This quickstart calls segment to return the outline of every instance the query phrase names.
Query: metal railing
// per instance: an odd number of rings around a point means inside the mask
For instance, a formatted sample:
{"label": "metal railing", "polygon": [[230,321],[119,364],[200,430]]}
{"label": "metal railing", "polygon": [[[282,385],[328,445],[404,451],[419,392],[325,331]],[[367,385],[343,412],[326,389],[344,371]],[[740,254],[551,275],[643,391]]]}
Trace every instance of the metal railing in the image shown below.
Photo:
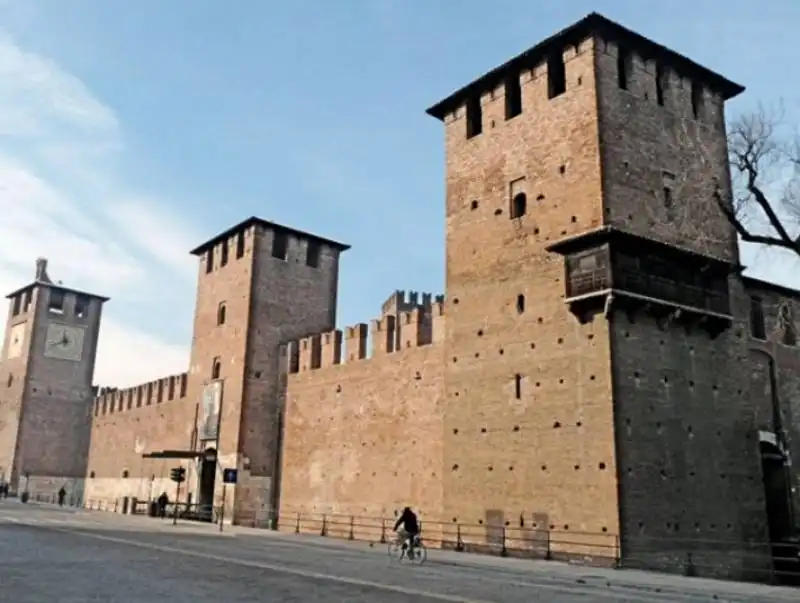
{"label": "metal railing", "polygon": [[[528,526],[437,521],[421,518],[420,525],[423,539],[428,547],[461,552],[517,558],[561,561],[622,569],[640,569],[696,576],[800,586],[800,538],[783,542],[752,541],[636,535],[626,536],[621,540],[616,534],[577,531],[533,524]],[[293,533],[372,543],[386,543],[395,536],[393,530],[396,518],[325,513],[299,509],[283,508],[279,513],[263,510],[237,513],[234,522],[238,526],[270,529]],[[155,515],[172,521],[177,508],[179,520],[209,521],[222,527],[225,518],[223,508],[181,503],[169,503],[164,513]],[[85,501],[69,496],[65,504],[99,511],[124,513],[124,499],[90,499]],[[127,505],[126,513],[145,514],[153,501],[136,501]],[[30,494],[30,501],[57,504],[56,495]]]}

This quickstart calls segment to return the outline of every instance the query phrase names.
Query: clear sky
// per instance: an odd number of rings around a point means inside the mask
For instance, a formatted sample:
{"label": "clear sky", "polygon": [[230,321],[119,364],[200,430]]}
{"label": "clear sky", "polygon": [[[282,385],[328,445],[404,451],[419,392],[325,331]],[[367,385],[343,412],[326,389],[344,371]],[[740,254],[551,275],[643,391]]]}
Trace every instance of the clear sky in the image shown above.
{"label": "clear sky", "polygon": [[[730,105],[729,116],[783,99],[790,119],[800,127],[800,55],[796,41],[800,4],[797,0],[595,0],[485,0],[235,0],[0,0],[0,290],[5,292],[31,281],[36,256],[49,257],[51,278],[113,298],[106,308],[96,379],[100,384],[127,385],[187,369],[196,272],[189,248],[252,214],[353,244],[342,264],[339,321],[342,326],[376,317],[382,301],[396,288],[442,293],[444,253],[443,127],[423,110],[465,83],[595,9],[747,86],[748,92]],[[750,254],[745,257],[759,275],[800,287],[798,265]]]}

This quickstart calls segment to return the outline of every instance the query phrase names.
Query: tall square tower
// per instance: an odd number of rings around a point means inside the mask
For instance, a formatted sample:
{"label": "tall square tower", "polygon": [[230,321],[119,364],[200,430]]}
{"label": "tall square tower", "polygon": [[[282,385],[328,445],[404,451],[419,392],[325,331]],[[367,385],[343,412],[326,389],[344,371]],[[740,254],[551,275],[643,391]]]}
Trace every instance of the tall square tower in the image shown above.
{"label": "tall square tower", "polygon": [[200,401],[197,444],[201,450],[213,450],[218,460],[216,478],[203,468],[199,477],[198,503],[208,504],[221,493],[221,468],[239,469],[239,480],[227,516],[246,523],[266,522],[270,511],[278,506],[282,411],[286,360],[281,357],[284,343],[335,328],[340,254],[350,246],[254,217],[229,229],[192,251],[200,260],[188,390],[189,397]]}
{"label": "tall square tower", "polygon": [[765,537],[766,518],[753,425],[748,422],[746,338],[742,336],[737,238],[716,201],[730,199],[723,102],[742,92],[743,87],[597,14],[593,13],[447,97],[427,111],[446,125],[447,299],[444,435],[444,514],[454,521],[484,524],[499,537],[506,525],[546,535],[554,549],[580,536],[594,555],[612,556],[612,551],[644,565],[680,567],[706,553],[698,538],[737,540],[742,547],[731,555],[731,572],[746,554],[746,541]]}
{"label": "tall square tower", "polygon": [[51,280],[47,273],[47,259],[38,259],[35,278],[32,283],[8,295],[10,302],[0,366],[0,480],[10,482],[12,489],[35,487],[38,492],[56,491],[63,486],[68,486],[71,495],[80,495],[85,475],[91,428],[92,388],[102,308],[107,298],[66,287]]}

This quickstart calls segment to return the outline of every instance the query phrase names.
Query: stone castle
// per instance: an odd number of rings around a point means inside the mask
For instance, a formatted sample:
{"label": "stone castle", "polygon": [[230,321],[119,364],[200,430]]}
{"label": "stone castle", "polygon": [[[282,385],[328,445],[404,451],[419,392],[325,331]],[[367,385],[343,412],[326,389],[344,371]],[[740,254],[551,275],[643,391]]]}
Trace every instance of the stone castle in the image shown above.
{"label": "stone castle", "polygon": [[444,124],[446,156],[446,296],[394,293],[371,323],[336,329],[338,262],[347,245],[252,217],[195,248],[199,270],[189,371],[123,390],[92,389],[95,354],[104,298],[55,285],[40,260],[34,282],[12,294],[0,373],[0,471],[15,488],[46,491],[67,483],[87,500],[146,499],[173,488],[168,469],[180,463],[187,468],[186,500],[202,504],[221,504],[222,468],[238,468],[238,483],[227,492],[226,516],[236,522],[261,523],[288,510],[369,517],[391,516],[402,505],[414,506],[428,526],[469,525],[488,542],[505,527],[571,535],[574,543],[615,538],[620,558],[675,569],[691,558],[703,571],[734,576],[771,564],[768,547],[752,544],[789,538],[800,499],[790,459],[800,453],[799,363],[794,317],[800,292],[743,276],[736,234],[715,204],[714,195],[731,198],[723,106],[744,88],[680,55],[594,13],[455,92],[427,111]]}

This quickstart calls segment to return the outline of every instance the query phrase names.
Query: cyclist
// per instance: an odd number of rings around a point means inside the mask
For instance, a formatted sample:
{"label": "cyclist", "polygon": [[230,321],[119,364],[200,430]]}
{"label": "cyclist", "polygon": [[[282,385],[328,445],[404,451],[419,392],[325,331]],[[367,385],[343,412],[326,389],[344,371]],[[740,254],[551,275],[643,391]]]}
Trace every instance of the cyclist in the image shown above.
{"label": "cyclist", "polygon": [[[398,538],[403,544],[403,550],[408,549],[407,554],[408,558],[413,558],[413,548],[420,532],[418,519],[416,515],[409,506],[405,507],[395,523],[394,529],[398,534]],[[402,529],[399,528],[402,523]]]}

